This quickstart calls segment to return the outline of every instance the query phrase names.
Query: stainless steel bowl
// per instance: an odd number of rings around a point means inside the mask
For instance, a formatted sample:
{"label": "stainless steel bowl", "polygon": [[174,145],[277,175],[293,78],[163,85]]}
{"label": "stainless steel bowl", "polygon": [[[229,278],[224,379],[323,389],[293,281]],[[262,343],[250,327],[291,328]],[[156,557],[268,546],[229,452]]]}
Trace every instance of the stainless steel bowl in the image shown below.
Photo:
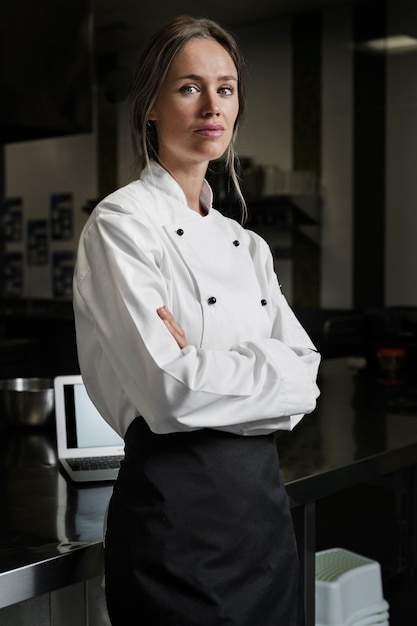
{"label": "stainless steel bowl", "polygon": [[48,378],[13,378],[15,379],[0,380],[0,421],[9,426],[17,427],[26,426],[46,426],[51,423],[54,415],[55,403],[53,380]]}

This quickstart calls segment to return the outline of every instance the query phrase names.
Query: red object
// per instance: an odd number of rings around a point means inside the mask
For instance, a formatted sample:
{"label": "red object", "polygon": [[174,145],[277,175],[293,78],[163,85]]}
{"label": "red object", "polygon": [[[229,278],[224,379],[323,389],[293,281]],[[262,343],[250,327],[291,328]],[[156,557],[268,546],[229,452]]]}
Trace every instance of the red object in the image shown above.
{"label": "red object", "polygon": [[405,350],[402,348],[382,348],[377,351],[377,356],[386,357],[394,357],[392,356],[400,357],[405,356]]}

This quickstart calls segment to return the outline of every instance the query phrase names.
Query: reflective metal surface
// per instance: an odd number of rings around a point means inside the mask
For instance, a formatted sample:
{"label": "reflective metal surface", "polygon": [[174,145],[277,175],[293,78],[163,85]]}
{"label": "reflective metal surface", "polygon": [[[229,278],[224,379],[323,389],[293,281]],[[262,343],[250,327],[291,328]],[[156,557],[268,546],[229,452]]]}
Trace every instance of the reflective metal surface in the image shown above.
{"label": "reflective metal surface", "polygon": [[[404,407],[400,399],[404,393],[409,393],[416,377],[414,373],[409,374],[411,381],[406,377],[394,390],[386,385],[378,370],[370,371],[354,368],[349,359],[329,359],[322,363],[319,384],[321,392],[315,412],[305,417],[299,426],[291,433],[278,433],[276,438],[282,469],[288,492],[294,502],[303,503],[311,501],[372,478],[417,462],[417,403]],[[394,396],[398,398],[398,402],[393,401]]]}
{"label": "reflective metal surface", "polygon": [[30,377],[28,378],[18,378],[4,379],[0,380],[0,421],[2,421],[7,425],[14,427],[20,426],[25,427],[35,427],[48,425],[53,423],[55,403],[53,379],[49,378],[40,378]]}
{"label": "reflective metal surface", "polygon": [[0,608],[82,580],[102,574],[102,550],[101,543],[103,519],[112,488],[111,484],[102,484],[80,488],[68,481],[60,471],[56,454],[55,433],[47,430],[26,431],[3,428],[0,432],[0,500]]}

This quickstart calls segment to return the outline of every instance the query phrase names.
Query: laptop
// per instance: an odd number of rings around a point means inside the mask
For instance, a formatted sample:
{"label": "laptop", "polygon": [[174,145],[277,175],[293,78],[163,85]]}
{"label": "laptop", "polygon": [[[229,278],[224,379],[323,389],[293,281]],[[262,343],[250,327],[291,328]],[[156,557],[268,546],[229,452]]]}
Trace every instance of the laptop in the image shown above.
{"label": "laptop", "polygon": [[117,476],[121,461],[124,457],[124,441],[102,417],[90,399],[85,388],[81,375],[56,376],[54,380],[56,425],[57,437],[57,451],[60,464],[71,479],[76,482],[103,481],[114,481]]}

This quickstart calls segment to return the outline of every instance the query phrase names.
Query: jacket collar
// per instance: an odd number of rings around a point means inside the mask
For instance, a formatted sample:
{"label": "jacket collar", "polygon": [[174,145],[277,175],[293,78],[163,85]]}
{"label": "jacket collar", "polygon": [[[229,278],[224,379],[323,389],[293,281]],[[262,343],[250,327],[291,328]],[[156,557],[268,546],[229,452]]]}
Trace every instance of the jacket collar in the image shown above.
{"label": "jacket collar", "polygon": [[[168,171],[155,161],[152,160],[149,167],[145,167],[141,175],[140,179],[145,185],[163,192],[169,196],[171,200],[175,200],[182,204],[184,208],[188,209],[198,217],[202,217],[200,215],[188,207],[185,195],[181,187],[169,173]],[[200,201],[209,213],[212,207],[213,197],[212,190],[206,179],[204,179],[200,195]]]}

